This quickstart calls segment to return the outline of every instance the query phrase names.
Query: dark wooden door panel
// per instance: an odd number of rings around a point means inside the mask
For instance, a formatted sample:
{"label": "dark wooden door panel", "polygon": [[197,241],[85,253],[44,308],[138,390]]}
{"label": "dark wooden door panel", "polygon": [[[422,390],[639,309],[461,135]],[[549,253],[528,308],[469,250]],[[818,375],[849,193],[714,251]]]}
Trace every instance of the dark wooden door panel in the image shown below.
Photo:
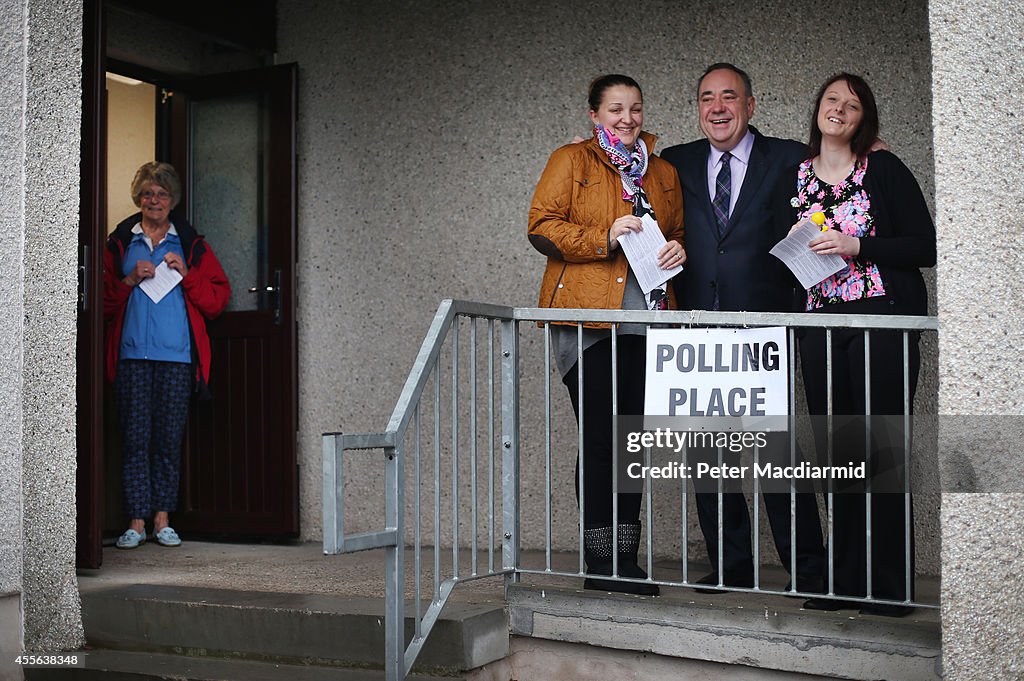
{"label": "dark wooden door panel", "polygon": [[[296,435],[295,238],[295,143],[296,65],[285,65],[254,71],[213,76],[176,84],[173,106],[178,139],[187,132],[191,145],[174,144],[176,164],[188,188],[184,208],[207,238],[226,270],[232,286],[232,300],[227,311],[208,324],[212,348],[210,399],[194,401],[183,456],[182,487],[175,527],[193,536],[205,533],[237,536],[295,536],[298,532]],[[246,222],[231,214],[217,214],[223,196],[250,206],[255,222]],[[238,167],[203,148],[196,148],[196,139],[224,145],[223,154],[234,154]],[[253,131],[250,140],[243,131],[248,123]],[[238,254],[252,254],[248,261]]]}
{"label": "dark wooden door panel", "polygon": [[[294,533],[297,522],[294,490],[297,485],[296,468],[282,455],[291,445],[286,428],[286,407],[276,399],[274,389],[282,383],[282,366],[272,360],[280,350],[280,343],[274,338],[232,336],[213,338],[213,351],[217,364],[213,399],[196,401],[188,435],[188,455],[184,461],[181,507],[175,523],[184,531],[260,535],[285,535]],[[240,528],[234,524],[241,517],[248,517]]]}

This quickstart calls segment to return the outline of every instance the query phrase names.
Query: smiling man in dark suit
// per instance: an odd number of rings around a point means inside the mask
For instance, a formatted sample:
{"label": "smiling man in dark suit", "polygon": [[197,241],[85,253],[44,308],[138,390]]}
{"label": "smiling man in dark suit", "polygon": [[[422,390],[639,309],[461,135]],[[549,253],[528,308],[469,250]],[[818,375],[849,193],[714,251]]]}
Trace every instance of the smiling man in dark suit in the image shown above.
{"label": "smiling man in dark suit", "polygon": [[[748,125],[756,107],[748,74],[732,64],[718,63],[707,68],[698,83],[699,125],[706,139],[667,148],[660,155],[677,168],[684,194],[687,268],[672,280],[680,309],[738,311],[789,311],[792,304],[792,287],[782,264],[768,253],[773,244],[771,197],[780,174],[806,158],[807,148],[799,142],[767,137]],[[743,493],[724,493],[722,507],[723,579],[718,574],[718,494],[698,491],[695,500],[713,571],[697,581],[706,585],[753,586],[753,560],[749,511]],[[796,516],[796,566],[798,590],[819,591],[824,570],[824,550],[814,494],[798,494]],[[790,494],[766,493],[764,497],[775,544],[786,570],[791,570]],[[785,435],[774,437],[769,449],[788,458]],[[701,456],[716,458],[718,452],[702,452]]]}

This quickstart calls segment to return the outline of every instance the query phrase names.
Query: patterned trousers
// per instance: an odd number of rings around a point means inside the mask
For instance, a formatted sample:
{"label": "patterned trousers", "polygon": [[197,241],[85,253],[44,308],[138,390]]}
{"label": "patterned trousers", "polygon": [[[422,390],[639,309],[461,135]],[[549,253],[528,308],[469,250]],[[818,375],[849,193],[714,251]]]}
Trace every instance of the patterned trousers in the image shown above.
{"label": "patterned trousers", "polygon": [[142,360],[121,360],[118,365],[116,387],[122,439],[122,476],[125,510],[129,518],[146,518],[158,511],[177,511],[181,450],[192,388],[192,368],[191,364]]}

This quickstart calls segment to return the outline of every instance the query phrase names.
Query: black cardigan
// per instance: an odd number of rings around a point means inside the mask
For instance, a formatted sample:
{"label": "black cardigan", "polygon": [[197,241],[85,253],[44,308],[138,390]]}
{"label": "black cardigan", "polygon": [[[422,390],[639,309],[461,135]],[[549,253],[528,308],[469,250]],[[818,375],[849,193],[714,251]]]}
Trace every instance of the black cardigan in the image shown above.
{"label": "black cardigan", "polygon": [[[878,266],[886,292],[893,304],[893,314],[927,315],[927,291],[919,268],[935,266],[936,260],[936,235],[934,223],[918,183],[909,169],[893,154],[887,151],[877,151],[869,155],[864,185],[871,202],[870,212],[874,220],[875,236],[861,238],[858,260],[871,262]],[[789,202],[796,193],[797,165],[785,170],[776,186],[773,202],[775,241],[783,239],[797,219],[797,211]],[[806,303],[806,292],[798,286],[794,300],[794,310],[803,311]]]}

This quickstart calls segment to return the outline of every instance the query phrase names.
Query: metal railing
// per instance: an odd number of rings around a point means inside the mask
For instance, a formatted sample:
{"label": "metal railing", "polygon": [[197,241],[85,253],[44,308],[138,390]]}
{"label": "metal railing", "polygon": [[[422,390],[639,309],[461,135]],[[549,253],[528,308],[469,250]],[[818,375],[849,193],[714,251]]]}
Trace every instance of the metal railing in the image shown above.
{"label": "metal railing", "polygon": [[[517,308],[445,299],[439,306],[386,428],[382,432],[357,434],[329,433],[323,435],[323,503],[324,553],[333,554],[385,548],[385,668],[388,681],[397,681],[408,674],[454,588],[460,583],[501,575],[509,585],[524,574],[585,577],[583,506],[578,506],[578,570],[560,570],[553,567],[551,323],[575,324],[581,335],[584,322],[610,323],[613,348],[617,337],[614,324],[626,322],[663,326],[708,327],[787,327],[789,344],[789,393],[795,393],[795,328],[825,328],[831,419],[832,332],[836,329],[864,329],[866,367],[870,367],[869,330],[903,330],[904,365],[908,362],[909,333],[937,330],[937,318],[908,316],[688,311],[644,311]],[[544,567],[527,567],[520,562],[522,500],[520,487],[521,329],[521,323],[543,328],[544,444]],[[358,450],[383,450],[384,498],[384,528],[348,535],[345,525],[346,455]],[[618,535],[614,536],[612,575],[599,578],[673,586],[693,586],[688,574],[687,481],[680,485],[682,580],[654,578],[651,482],[645,478],[647,581],[618,577]],[[753,525],[754,579],[753,588],[716,585],[723,590],[810,596],[821,594],[800,592],[795,578],[787,590],[765,588],[760,579],[758,488],[755,481]],[[826,597],[833,597],[833,494],[826,492],[828,568]],[[910,494],[905,494],[906,555],[906,594],[912,593]],[[412,596],[414,631],[407,648],[404,631],[407,593]],[[871,595],[870,530],[867,539],[867,596],[847,600],[888,603]],[[795,493],[791,505],[791,574],[796,575]],[[428,570],[434,575],[429,602],[423,609],[424,575]],[[904,370],[905,419],[910,419],[909,391]],[[924,607],[936,607],[907,598],[896,603]],[[904,456],[910,457],[910,427],[907,423]],[[469,341],[460,340],[461,319],[469,329]],[[718,562],[722,567],[722,529],[719,523]],[[460,564],[460,548],[469,550],[469,564]],[[407,552],[413,555],[412,575],[406,576]],[[442,547],[451,544],[451,557],[442,561]],[[460,481],[468,467],[470,480],[468,491]],[[424,563],[425,547],[431,547],[432,565]],[[866,528],[871,528],[871,504],[867,504]],[[581,406],[584,400],[582,381],[578,387]],[[446,365],[442,357],[445,347],[451,362]],[[450,489],[442,483],[445,473],[450,480]],[[422,527],[431,525],[426,542]],[[450,368],[450,383],[441,376]],[[496,546],[500,545],[500,564],[496,559]],[[468,357],[459,350],[468,343]],[[909,464],[905,470],[909,492]]]}

